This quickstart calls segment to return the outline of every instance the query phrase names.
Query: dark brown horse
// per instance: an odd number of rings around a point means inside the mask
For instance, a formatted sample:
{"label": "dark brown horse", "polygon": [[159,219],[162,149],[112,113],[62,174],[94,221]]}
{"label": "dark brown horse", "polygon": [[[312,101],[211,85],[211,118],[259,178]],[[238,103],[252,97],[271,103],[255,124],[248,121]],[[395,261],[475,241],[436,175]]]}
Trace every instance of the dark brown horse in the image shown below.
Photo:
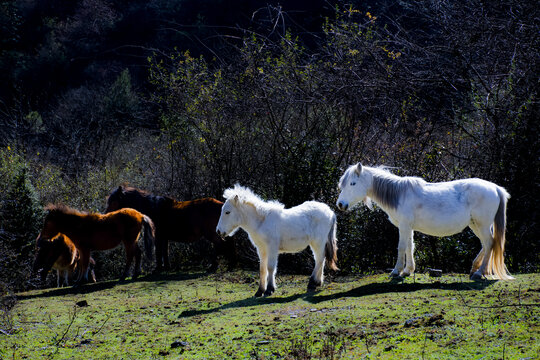
{"label": "dark brown horse", "polygon": [[[80,255],[75,245],[68,237],[63,234],[59,234],[50,240],[43,240],[36,246],[37,252],[33,267],[33,273],[40,272],[41,282],[44,282],[49,271],[53,269],[57,271],[57,287],[69,286],[69,280],[73,278],[80,268]],[[96,282],[95,274],[93,269],[95,264],[94,258],[90,257],[89,262],[89,271],[93,282]]]}
{"label": "dark brown horse", "polygon": [[63,205],[50,205],[45,208],[47,212],[42,230],[37,240],[38,247],[45,241],[54,238],[59,232],[67,235],[73,242],[80,254],[80,271],[77,283],[81,282],[86,275],[90,259],[90,250],[105,250],[112,249],[123,243],[126,253],[126,264],[120,280],[124,280],[128,275],[133,260],[135,257],[135,267],[132,278],[134,279],[141,273],[141,258],[142,236],[144,240],[144,246],[147,256],[151,259],[155,233],[153,223],[150,218],[133,209],[123,209],[105,215],[81,212]]}
{"label": "dark brown horse", "polygon": [[229,238],[224,242],[215,232],[223,203],[213,198],[205,198],[188,201],[177,201],[169,197],[157,196],[135,188],[120,186],[108,196],[106,213],[127,207],[136,209],[147,215],[154,221],[156,228],[156,253],[157,271],[170,268],[168,252],[168,245],[169,241],[188,243],[198,241],[203,237],[212,242],[216,248],[212,255],[210,271],[215,271],[218,265],[217,254],[224,254],[228,259],[229,265],[233,265],[236,260],[233,238]]}

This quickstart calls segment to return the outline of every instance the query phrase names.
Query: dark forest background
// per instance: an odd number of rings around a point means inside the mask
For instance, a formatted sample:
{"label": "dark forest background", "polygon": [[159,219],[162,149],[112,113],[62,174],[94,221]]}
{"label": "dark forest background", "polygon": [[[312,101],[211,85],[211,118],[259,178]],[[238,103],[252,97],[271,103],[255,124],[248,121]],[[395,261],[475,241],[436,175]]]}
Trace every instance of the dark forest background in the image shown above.
{"label": "dark forest background", "polygon": [[[360,161],[368,165],[389,165],[396,174],[420,176],[431,182],[478,176],[503,186],[513,195],[508,205],[507,264],[511,272],[539,271],[539,218],[538,203],[540,170],[539,113],[539,13],[534,2],[513,0],[499,1],[293,1],[155,0],[151,1],[63,0],[0,1],[0,292],[36,287],[37,283],[30,275],[35,240],[42,224],[42,207],[48,203],[63,203],[85,211],[104,211],[106,196],[122,182],[182,201],[208,195],[220,199],[223,190],[237,182],[250,187],[267,199],[278,199],[289,207],[313,199],[335,206],[338,180],[346,166]],[[371,272],[394,266],[398,235],[382,211],[361,209],[339,216],[339,263],[342,273]],[[431,267],[466,273],[481,244],[468,229],[454,237],[436,238],[416,234],[418,271]],[[210,244],[174,245],[173,257],[176,270],[199,267]],[[122,249],[96,254],[98,279],[116,278],[124,261]],[[311,271],[311,255],[307,252],[280,257],[280,271]],[[244,235],[238,239],[240,266],[253,267],[257,260]]]}

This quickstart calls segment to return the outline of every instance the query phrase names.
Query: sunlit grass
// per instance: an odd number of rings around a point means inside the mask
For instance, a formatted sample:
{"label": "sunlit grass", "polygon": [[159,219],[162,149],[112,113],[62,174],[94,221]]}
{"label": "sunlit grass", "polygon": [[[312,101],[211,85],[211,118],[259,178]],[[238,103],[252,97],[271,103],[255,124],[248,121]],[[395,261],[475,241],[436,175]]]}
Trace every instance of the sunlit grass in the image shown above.
{"label": "sunlit grass", "polygon": [[[533,358],[539,353],[540,317],[539,274],[518,275],[516,280],[507,282],[472,282],[464,275],[449,275],[436,279],[421,274],[399,283],[389,281],[385,275],[328,279],[327,284],[318,292],[306,294],[307,276],[278,275],[279,286],[274,296],[267,298],[255,298],[257,273],[237,271],[209,276],[203,273],[163,275],[126,283],[104,282],[85,286],[77,292],[67,289],[49,289],[18,294],[20,300],[9,313],[12,325],[7,334],[1,334],[0,357],[5,359],[44,358],[140,359],[145,358],[265,358],[418,358],[431,359],[458,358]],[[86,301],[88,306],[76,306],[79,301]]]}

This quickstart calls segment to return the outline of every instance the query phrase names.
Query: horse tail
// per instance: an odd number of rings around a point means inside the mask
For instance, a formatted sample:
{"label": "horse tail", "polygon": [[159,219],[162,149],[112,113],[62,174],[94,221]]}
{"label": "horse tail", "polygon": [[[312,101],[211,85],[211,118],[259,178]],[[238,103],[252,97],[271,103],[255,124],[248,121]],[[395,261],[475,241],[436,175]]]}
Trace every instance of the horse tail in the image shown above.
{"label": "horse tail", "polygon": [[507,202],[510,197],[509,193],[503,187],[497,187],[497,191],[499,198],[499,204],[497,212],[494,219],[493,238],[494,240],[492,257],[490,260],[490,265],[487,269],[492,269],[492,273],[498,278],[502,280],[507,280],[514,279],[509,273],[504,263],[505,238],[506,224],[506,214]]}
{"label": "horse tail", "polygon": [[148,259],[152,259],[152,256],[155,239],[155,227],[153,221],[147,216],[143,214],[143,227],[144,247],[146,255]]}
{"label": "horse tail", "polygon": [[336,216],[337,215],[333,214],[331,228],[328,234],[328,238],[325,247],[325,257],[327,261],[329,267],[333,270],[339,270],[337,266],[337,238],[336,234],[337,228],[337,221]]}

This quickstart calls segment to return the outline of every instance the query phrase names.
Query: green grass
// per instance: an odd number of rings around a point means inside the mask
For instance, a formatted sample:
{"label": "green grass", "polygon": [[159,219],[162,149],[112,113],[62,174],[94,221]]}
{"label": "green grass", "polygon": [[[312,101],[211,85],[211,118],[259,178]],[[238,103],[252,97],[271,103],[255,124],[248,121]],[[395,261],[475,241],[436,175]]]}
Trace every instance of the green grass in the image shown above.
{"label": "green grass", "polygon": [[[257,273],[238,271],[208,276],[202,273],[164,275],[127,283],[105,282],[85,286],[76,293],[71,289],[48,289],[17,294],[18,302],[10,311],[4,311],[0,329],[0,359],[46,358],[51,359],[162,359],[226,359],[230,358],[285,359],[448,359],[536,359],[540,351],[540,274],[517,275],[516,280],[507,282],[484,281],[471,283],[465,275],[447,275],[437,279],[421,274],[401,282],[392,282],[384,275],[327,278],[327,282],[320,292],[306,293],[308,276],[278,275],[278,289],[272,297],[253,299],[257,286]],[[88,306],[76,306],[80,301],[86,301]]]}

